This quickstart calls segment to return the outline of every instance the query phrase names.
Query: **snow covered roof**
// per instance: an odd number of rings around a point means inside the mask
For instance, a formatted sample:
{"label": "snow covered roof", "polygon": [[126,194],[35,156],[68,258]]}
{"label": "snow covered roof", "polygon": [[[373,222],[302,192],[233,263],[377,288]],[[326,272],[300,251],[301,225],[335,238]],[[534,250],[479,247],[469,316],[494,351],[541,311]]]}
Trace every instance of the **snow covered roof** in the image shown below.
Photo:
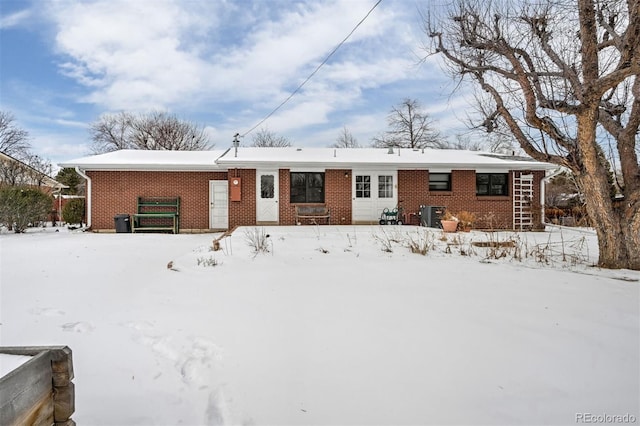
{"label": "snow covered roof", "polygon": [[304,148],[288,147],[284,148],[248,147],[239,147],[238,149],[202,151],[171,151],[123,150],[71,160],[58,165],[62,167],[79,167],[84,170],[151,170],[174,171],[201,171],[224,170],[231,168],[263,168],[318,169],[327,168],[372,169],[390,170],[395,169],[428,169],[433,171],[462,170],[496,171],[519,170],[551,170],[558,167],[554,165],[535,161],[528,158],[509,156],[473,151],[432,149],[416,150],[409,149],[363,148]]}
{"label": "snow covered roof", "polygon": [[225,169],[216,164],[215,160],[224,154],[225,150],[191,151],[145,150],[120,150],[102,154],[84,157],[60,163],[59,167],[78,167],[84,170],[150,170],[173,171],[208,171]]}
{"label": "snow covered roof", "polygon": [[252,148],[238,147],[237,154],[233,148],[217,160],[218,164],[230,167],[276,167],[284,165],[293,168],[309,167],[314,168],[365,168],[388,169],[421,169],[442,170],[461,169],[482,170],[550,170],[558,167],[554,165],[535,161],[529,158],[507,156],[476,151],[433,149],[410,149],[406,148],[390,150],[386,148],[297,148],[293,147],[279,148]]}

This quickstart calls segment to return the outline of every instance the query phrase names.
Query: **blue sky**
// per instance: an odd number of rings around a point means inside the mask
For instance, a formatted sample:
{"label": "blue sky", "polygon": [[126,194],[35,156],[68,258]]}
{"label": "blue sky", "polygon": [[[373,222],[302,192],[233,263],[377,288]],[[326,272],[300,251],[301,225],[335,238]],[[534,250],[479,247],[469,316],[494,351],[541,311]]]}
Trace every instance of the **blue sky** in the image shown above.
{"label": "blue sky", "polygon": [[[18,125],[30,132],[33,151],[55,163],[90,153],[89,124],[106,112],[164,110],[205,127],[217,149],[229,148],[235,133],[245,134],[293,92],[376,4],[376,0],[247,1],[201,0],[135,0],[49,1],[1,0],[0,5],[0,110],[12,112]],[[383,0],[348,40],[286,105],[260,126],[289,139],[296,146],[330,146],[345,125],[361,145],[368,145],[373,136],[386,130],[386,118],[391,108],[407,97],[419,100],[436,122],[436,127],[451,138],[466,130],[459,119],[464,119],[468,105],[461,90],[452,95],[453,84],[433,57],[421,62],[424,38],[419,11],[425,4],[408,0]],[[252,132],[242,140],[250,145]]]}

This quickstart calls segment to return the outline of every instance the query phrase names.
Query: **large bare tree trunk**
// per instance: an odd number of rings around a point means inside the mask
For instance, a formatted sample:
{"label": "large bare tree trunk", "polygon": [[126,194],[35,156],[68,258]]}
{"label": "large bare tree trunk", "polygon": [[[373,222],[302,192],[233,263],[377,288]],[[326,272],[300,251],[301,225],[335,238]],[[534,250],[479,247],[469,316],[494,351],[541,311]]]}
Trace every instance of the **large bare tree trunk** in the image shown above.
{"label": "large bare tree trunk", "polygon": [[[512,6],[508,3],[486,3],[475,0],[458,0],[444,20],[428,19],[427,30],[433,43],[429,53],[442,55],[453,77],[462,81],[470,78],[487,94],[489,107],[480,108],[486,114],[477,121],[488,130],[505,129],[512,134],[526,153],[536,160],[558,164],[571,170],[582,189],[588,214],[598,237],[600,266],[610,268],[626,268],[640,270],[640,168],[637,155],[638,133],[640,126],[640,0],[602,2],[593,0],[577,0],[570,2],[551,0]],[[603,130],[616,140],[614,160],[619,161],[623,177],[623,201],[612,200],[608,163],[603,158],[601,145]]]}
{"label": "large bare tree trunk", "polygon": [[615,212],[610,195],[609,184],[607,177],[608,171],[602,163],[595,148],[596,132],[596,123],[595,116],[597,112],[597,108],[593,108],[578,116],[578,129],[577,140],[583,167],[575,174],[587,202],[586,207],[589,218],[598,236],[599,254],[599,266],[610,268],[623,268],[627,266],[628,258],[628,252],[627,241],[625,237],[626,230],[622,225],[620,216]]}

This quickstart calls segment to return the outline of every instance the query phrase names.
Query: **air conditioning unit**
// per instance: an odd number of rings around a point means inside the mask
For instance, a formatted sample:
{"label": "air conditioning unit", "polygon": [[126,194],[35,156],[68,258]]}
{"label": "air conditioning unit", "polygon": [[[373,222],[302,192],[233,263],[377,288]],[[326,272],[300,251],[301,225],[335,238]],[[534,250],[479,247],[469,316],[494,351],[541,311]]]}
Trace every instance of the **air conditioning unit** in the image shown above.
{"label": "air conditioning unit", "polygon": [[441,228],[441,224],[440,220],[446,209],[445,207],[441,206],[430,206],[420,205],[420,214],[421,226],[429,227],[434,228]]}

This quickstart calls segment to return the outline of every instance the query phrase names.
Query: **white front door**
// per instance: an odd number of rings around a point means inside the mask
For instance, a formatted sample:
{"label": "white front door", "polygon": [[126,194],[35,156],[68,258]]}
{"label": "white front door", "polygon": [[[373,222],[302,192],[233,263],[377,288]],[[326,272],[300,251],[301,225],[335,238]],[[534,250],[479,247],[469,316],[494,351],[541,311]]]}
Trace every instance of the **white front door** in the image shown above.
{"label": "white front door", "polygon": [[397,172],[393,171],[386,172],[374,171],[354,171],[352,185],[352,201],[353,223],[377,223],[380,219],[382,212],[385,208],[392,210],[397,206]]}
{"label": "white front door", "polygon": [[256,204],[256,221],[259,223],[279,223],[279,211],[278,170],[258,170],[257,173],[256,186],[257,184],[256,193],[257,197]]}
{"label": "white front door", "polygon": [[225,180],[216,180],[214,181],[209,181],[209,200],[210,204],[209,227],[211,229],[228,229],[228,182]]}

